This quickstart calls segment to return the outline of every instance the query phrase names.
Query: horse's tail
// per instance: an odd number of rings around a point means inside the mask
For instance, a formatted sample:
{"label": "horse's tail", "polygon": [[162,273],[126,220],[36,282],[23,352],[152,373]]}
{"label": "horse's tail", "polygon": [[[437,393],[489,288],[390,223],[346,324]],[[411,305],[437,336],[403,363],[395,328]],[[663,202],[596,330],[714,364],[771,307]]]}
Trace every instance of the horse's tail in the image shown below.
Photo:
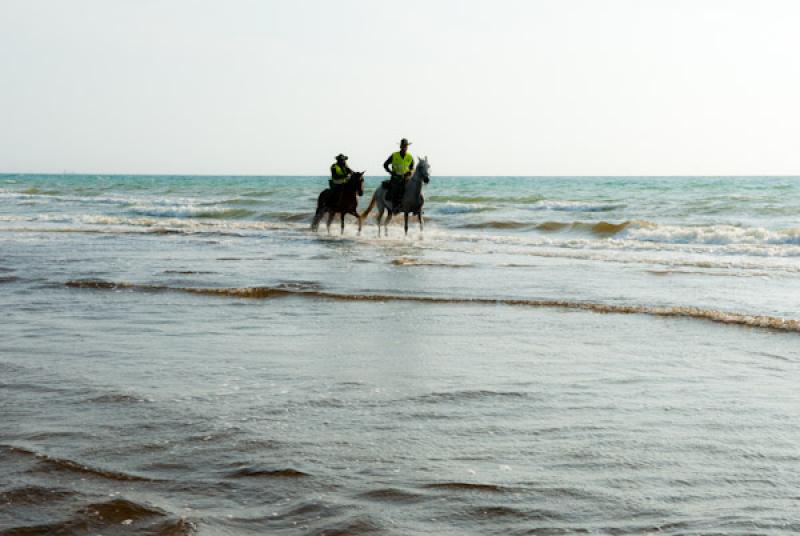
{"label": "horse's tail", "polygon": [[373,195],[371,199],[370,203],[366,209],[366,210],[361,213],[360,216],[362,219],[367,217],[370,212],[373,208],[376,202],[376,198],[377,196],[378,190],[376,190]]}

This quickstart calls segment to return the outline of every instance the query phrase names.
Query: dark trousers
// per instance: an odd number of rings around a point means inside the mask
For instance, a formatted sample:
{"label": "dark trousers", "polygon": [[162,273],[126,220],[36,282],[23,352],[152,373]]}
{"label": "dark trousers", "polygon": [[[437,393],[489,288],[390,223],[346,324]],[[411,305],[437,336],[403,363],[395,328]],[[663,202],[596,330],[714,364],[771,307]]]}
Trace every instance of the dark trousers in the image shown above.
{"label": "dark trousers", "polygon": [[405,181],[403,177],[398,175],[392,175],[390,181],[389,197],[392,202],[394,208],[396,209],[402,200],[405,188]]}

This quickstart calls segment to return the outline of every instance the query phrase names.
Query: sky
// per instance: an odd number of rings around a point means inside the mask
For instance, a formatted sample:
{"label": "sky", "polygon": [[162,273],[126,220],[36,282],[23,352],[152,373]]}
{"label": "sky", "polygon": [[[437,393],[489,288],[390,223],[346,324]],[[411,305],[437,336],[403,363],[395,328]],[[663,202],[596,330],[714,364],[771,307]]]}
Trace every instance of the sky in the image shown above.
{"label": "sky", "polygon": [[800,31],[800,2],[793,0],[409,0],[402,2],[363,0],[0,0],[0,172],[267,175],[326,175],[335,155],[344,152],[353,168],[376,176],[402,136],[411,139],[413,155],[429,157],[433,175],[800,175]]}

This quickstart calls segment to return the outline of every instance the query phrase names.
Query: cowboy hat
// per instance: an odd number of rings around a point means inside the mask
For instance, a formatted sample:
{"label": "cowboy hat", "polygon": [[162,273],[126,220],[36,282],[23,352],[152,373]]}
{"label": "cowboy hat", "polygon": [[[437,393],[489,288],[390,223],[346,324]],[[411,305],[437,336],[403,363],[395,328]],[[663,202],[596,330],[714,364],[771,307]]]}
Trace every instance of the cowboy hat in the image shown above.
{"label": "cowboy hat", "polygon": [[335,157],[336,160],[340,160],[340,159],[344,160],[348,160],[348,156],[345,155],[341,153]]}

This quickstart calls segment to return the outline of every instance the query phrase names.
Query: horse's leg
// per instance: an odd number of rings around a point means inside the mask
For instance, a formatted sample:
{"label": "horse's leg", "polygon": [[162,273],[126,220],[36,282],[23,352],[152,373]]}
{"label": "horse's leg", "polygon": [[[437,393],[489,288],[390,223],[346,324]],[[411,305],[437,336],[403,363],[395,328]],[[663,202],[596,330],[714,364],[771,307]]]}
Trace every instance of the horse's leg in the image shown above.
{"label": "horse's leg", "polygon": [[345,212],[341,212],[340,216],[341,222],[341,227],[340,234],[343,235],[344,230],[344,226]]}
{"label": "horse's leg", "polygon": [[378,236],[380,239],[381,235],[381,221],[383,216],[383,212],[384,212],[383,208],[380,208],[378,212],[376,217],[378,229]]}
{"label": "horse's leg", "polygon": [[331,212],[329,212],[327,223],[327,231],[329,235],[330,233],[330,228],[335,214],[332,210]]}
{"label": "horse's leg", "polygon": [[320,222],[325,211],[325,205],[326,193],[330,190],[325,190],[319,194],[317,202],[316,209],[312,222],[311,227],[312,231],[317,232],[319,223]]}
{"label": "horse's leg", "polygon": [[404,224],[405,234],[407,237],[408,229],[408,224],[409,214],[408,212],[404,212]]}
{"label": "horse's leg", "polygon": [[424,229],[423,216],[421,209],[418,213],[418,217],[420,228],[420,233],[422,233]]}
{"label": "horse's leg", "polygon": [[388,238],[388,226],[393,216],[393,214],[391,210],[387,211],[387,216],[385,221],[384,222],[384,236]]}
{"label": "horse's leg", "polygon": [[357,210],[355,210],[351,213],[357,218],[358,228],[358,235],[362,234],[361,233],[362,227],[362,220]]}

